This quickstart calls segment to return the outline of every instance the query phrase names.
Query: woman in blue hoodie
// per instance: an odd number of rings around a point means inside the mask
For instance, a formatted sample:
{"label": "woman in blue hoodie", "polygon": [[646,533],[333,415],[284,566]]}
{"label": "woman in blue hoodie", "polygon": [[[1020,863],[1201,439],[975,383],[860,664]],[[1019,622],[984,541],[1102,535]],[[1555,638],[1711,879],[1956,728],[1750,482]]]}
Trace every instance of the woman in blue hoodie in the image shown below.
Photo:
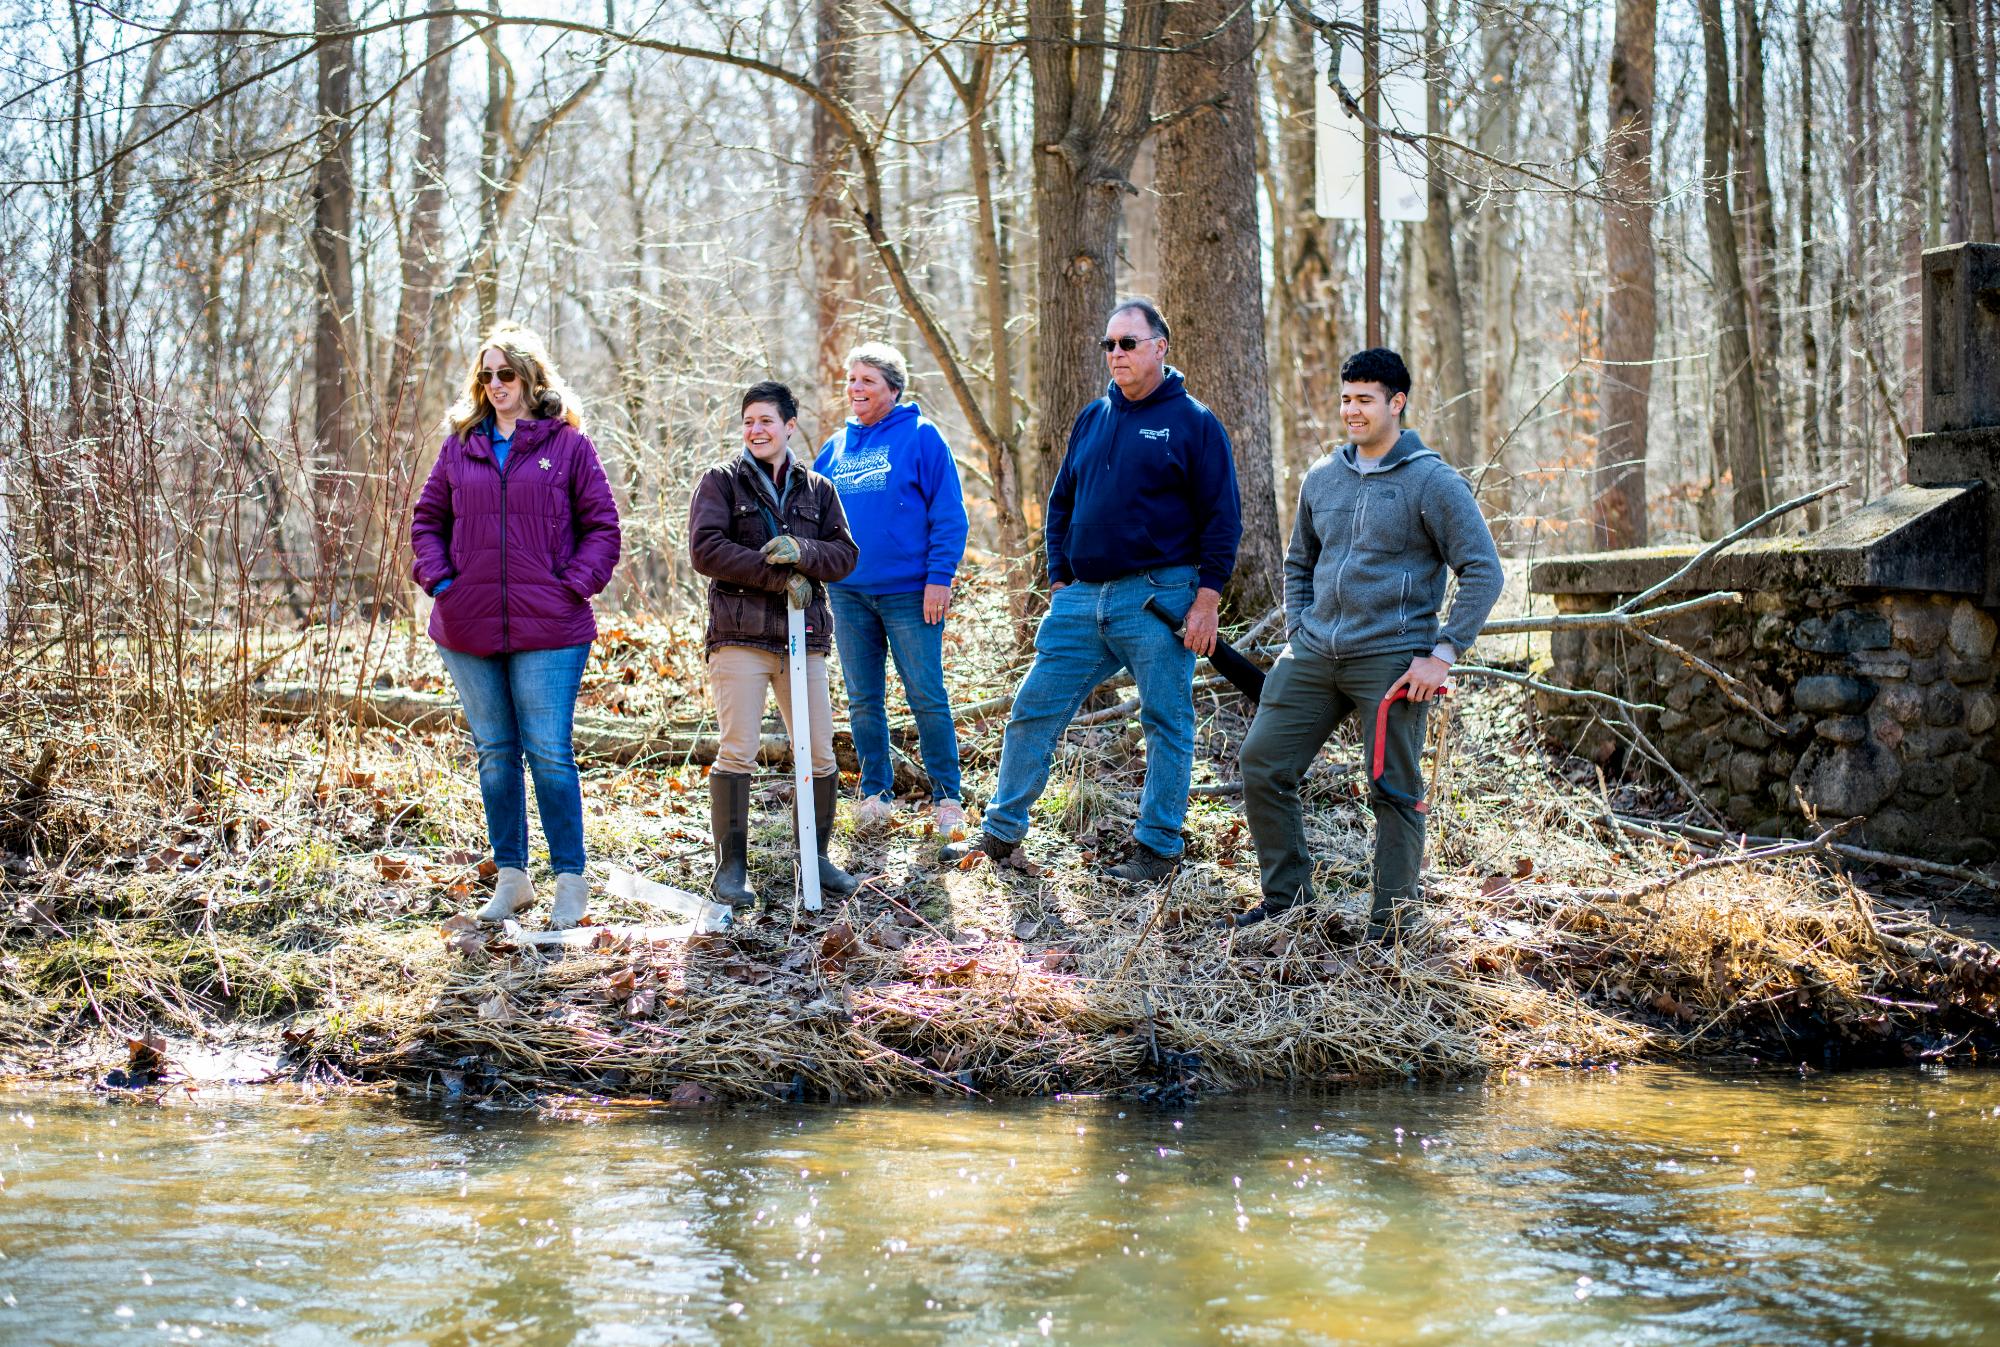
{"label": "woman in blue hoodie", "polygon": [[857,346],[846,359],[850,420],[822,448],[813,469],[834,482],[860,552],[860,562],[844,582],[829,587],[835,618],[836,641],[849,700],[851,729],[861,770],[861,800],[855,821],[862,830],[882,825],[893,811],[893,775],[886,711],[886,661],[892,657],[914,714],[938,832],[951,837],[963,829],[959,758],[953,719],[942,675],[942,629],[969,529],[957,467],[941,432],[912,403],[901,400],[909,378],[902,355],[882,342]]}

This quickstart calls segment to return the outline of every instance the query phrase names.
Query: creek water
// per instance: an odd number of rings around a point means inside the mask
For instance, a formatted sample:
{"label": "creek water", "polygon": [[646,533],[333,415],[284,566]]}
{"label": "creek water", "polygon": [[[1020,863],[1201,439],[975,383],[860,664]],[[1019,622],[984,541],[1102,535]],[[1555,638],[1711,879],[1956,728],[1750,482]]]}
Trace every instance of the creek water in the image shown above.
{"label": "creek water", "polygon": [[144,1099],[47,1091],[0,1091],[0,1342],[591,1343],[1388,1343],[1890,1343],[2000,1340],[2000,1074],[1895,1072],[1826,1077],[1720,1077],[1651,1070],[1210,1099],[1175,1113],[1106,1100],[677,1112],[582,1109],[557,1115],[242,1092]]}

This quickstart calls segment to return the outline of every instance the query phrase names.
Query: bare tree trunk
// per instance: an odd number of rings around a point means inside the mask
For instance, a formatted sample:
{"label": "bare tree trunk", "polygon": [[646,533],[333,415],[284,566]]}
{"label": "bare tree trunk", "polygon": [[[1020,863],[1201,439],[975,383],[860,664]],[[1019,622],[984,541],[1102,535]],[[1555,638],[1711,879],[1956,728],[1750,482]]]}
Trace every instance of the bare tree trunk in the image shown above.
{"label": "bare tree trunk", "polygon": [[1132,188],[1128,178],[1141,140],[1150,132],[1152,100],[1164,14],[1163,0],[1130,0],[1122,10],[1116,65],[1107,75],[1106,15],[1102,0],[1085,0],[1081,11],[1068,0],[1030,0],[1027,11],[1031,78],[1037,247],[1037,328],[1034,370],[1036,417],[1030,436],[1036,475],[1031,526],[1041,524],[1042,501],[1066,447],[1068,428],[1076,414],[1103,391],[1106,375],[1094,341],[1115,301],[1116,245],[1123,198]]}
{"label": "bare tree trunk", "polygon": [[1604,311],[1603,423],[1594,477],[1593,521],[1597,545],[1608,548],[1644,546],[1649,540],[1646,466],[1653,367],[1657,339],[1653,159],[1657,0],[1618,0],[1609,66],[1604,221],[1607,284]]}
{"label": "bare tree trunk", "polygon": [[1778,251],[1775,209],[1768,158],[1763,26],[1757,9],[1762,0],[1736,0],[1742,96],[1736,146],[1740,157],[1738,211],[1742,224],[1751,351],[1757,377],[1768,472],[1778,471],[1783,434],[1779,376],[1782,342],[1776,275]]}
{"label": "bare tree trunk", "polygon": [[427,357],[432,347],[432,321],[443,264],[441,218],[445,197],[445,156],[450,85],[451,0],[428,0],[423,77],[419,84],[413,179],[415,186],[401,248],[397,310],[382,391],[385,414],[378,439],[383,451],[380,463],[364,475],[355,517],[370,521],[369,536],[381,539],[379,555],[356,557],[360,567],[374,570],[386,597],[405,592],[388,581],[394,568],[387,565],[401,532],[391,522],[408,500],[417,472],[427,461],[427,446],[410,443],[420,433],[430,370]]}
{"label": "bare tree trunk", "polygon": [[[1120,295],[1138,295],[1157,298],[1162,291],[1161,228],[1158,159],[1160,135],[1145,139],[1135,158],[1131,178],[1136,191],[1123,210],[1121,254],[1122,274],[1117,290]],[[1162,97],[1169,97],[1164,85],[1164,71]]]}
{"label": "bare tree trunk", "polygon": [[[502,185],[505,174],[503,145],[512,125],[515,79],[511,64],[506,60],[495,34],[484,35],[487,52],[486,95],[480,142],[478,209],[480,229],[471,262],[481,337],[492,330],[498,322],[498,296],[502,217]],[[488,7],[497,15],[500,0],[488,0]]]}
{"label": "bare tree trunk", "polygon": [[[1465,311],[1456,256],[1456,240],[1449,182],[1440,152],[1432,147],[1426,154],[1427,217],[1423,231],[1423,259],[1426,288],[1433,311],[1432,327],[1437,363],[1429,378],[1435,404],[1443,409],[1432,425],[1437,447],[1448,462],[1463,470],[1475,467],[1475,394],[1469,368],[1465,335]],[[1429,0],[1425,37],[1428,127],[1442,134],[1446,126],[1445,86],[1447,78],[1436,0]]]}
{"label": "bare tree trunk", "polygon": [[1278,454],[1280,522],[1285,525],[1303,473],[1320,454],[1343,437],[1338,416],[1340,345],[1346,322],[1341,303],[1346,277],[1338,261],[1344,254],[1332,241],[1340,227],[1319,218],[1314,202],[1316,77],[1313,59],[1314,32],[1295,15],[1289,15],[1267,49],[1278,111],[1277,142],[1268,155],[1266,194],[1274,227],[1275,263],[1270,305],[1276,337],[1277,369],[1273,378],[1274,424],[1283,448]]}
{"label": "bare tree trunk", "polygon": [[[1815,132],[1815,42],[1810,0],[1796,0],[1795,32],[1800,70],[1799,109],[1800,118],[1796,220],[1798,227],[1798,275],[1796,295],[1803,369],[1800,426],[1800,461],[1807,481],[1817,482],[1825,479],[1819,396],[1820,360],[1813,309],[1813,275],[1816,263],[1816,219],[1813,144]],[[1808,507],[1808,524],[1817,529],[1823,517],[1819,501]]]}
{"label": "bare tree trunk", "polygon": [[2000,0],[1984,0],[1983,45],[1983,73],[1977,85],[1985,94],[1984,108],[1985,122],[1988,129],[1988,176],[1993,188],[1991,197],[1996,220],[1996,227],[2000,229]]}
{"label": "bare tree trunk", "polygon": [[1954,127],[1960,149],[1967,214],[1967,238],[1973,241],[1992,241],[1996,238],[1993,185],[1988,156],[1988,138],[1980,103],[1980,84],[1972,5],[1976,0],[1937,0],[1948,33],[1952,73]]}
{"label": "bare tree trunk", "polygon": [[64,318],[64,354],[69,383],[71,428],[81,430],[91,396],[88,380],[90,354],[96,345],[93,263],[85,219],[85,101],[89,7],[81,5],[70,6],[72,46],[71,79],[71,104],[66,150],[66,168],[72,183],[68,189],[68,268]]}
{"label": "bare tree trunk", "polygon": [[[819,423],[814,443],[822,442],[844,423],[847,414],[844,358],[859,338],[853,319],[860,300],[859,253],[847,218],[851,153],[848,140],[822,103],[812,103],[812,189],[808,205],[807,242],[812,269],[816,339],[815,388],[808,402]],[[852,103],[859,87],[854,49],[860,27],[849,0],[815,0],[816,47],[814,77],[822,89]]]}
{"label": "bare tree trunk", "polygon": [[352,241],[354,210],[351,85],[353,48],[346,0],[314,0],[317,37],[317,153],[312,190],[314,213],[311,240],[316,306],[313,352],[314,422],[322,537],[322,575],[325,580],[346,563],[353,538],[349,531],[359,520],[355,509],[352,326],[354,304]]}
{"label": "bare tree trunk", "polygon": [[450,86],[451,0],[428,0],[424,74],[419,88],[416,155],[413,175],[416,186],[402,247],[400,296],[385,390],[391,412],[390,440],[398,444],[404,431],[420,422],[425,379],[424,356],[429,345],[430,323],[442,269],[441,215],[445,197],[445,155]]}
{"label": "bare tree trunk", "polygon": [[[1520,266],[1517,251],[1518,227],[1510,193],[1495,193],[1483,204],[1477,234],[1479,245],[1479,306],[1482,313],[1479,440],[1483,454],[1494,467],[1490,483],[1482,493],[1497,538],[1509,538],[1518,504],[1508,442],[1513,415],[1508,395],[1518,351],[1517,307]],[[1490,161],[1510,162],[1515,153],[1518,99],[1516,75],[1520,57],[1520,32],[1516,19],[1503,9],[1481,13],[1481,94],[1472,107],[1477,119],[1473,143]]]}
{"label": "bare tree trunk", "polygon": [[1022,419],[1016,413],[1017,394],[1013,340],[1008,318],[1013,302],[996,199],[995,178],[1001,170],[997,129],[993,124],[992,83],[995,49],[982,46],[975,55],[965,101],[971,123],[968,144],[969,169],[977,208],[974,237],[990,369],[988,422],[993,432],[986,445],[1001,556],[1020,557],[1026,550],[1020,453]]}
{"label": "bare tree trunk", "polygon": [[[1926,244],[1925,227],[1938,216],[1934,195],[1940,184],[1937,162],[1940,150],[1935,130],[1942,123],[1936,115],[1922,117],[1919,91],[1929,89],[1931,98],[1942,106],[1941,70],[1937,79],[1927,78],[1924,64],[1926,45],[1934,55],[1940,50],[1935,40],[1927,44],[1921,39],[1915,0],[1902,0],[1900,18],[1904,26],[1897,72],[1905,87],[1900,99],[1902,148],[1904,156],[1904,188],[1897,218],[1900,232],[1896,288],[1902,292],[1903,302],[1895,309],[1901,341],[1902,420],[1913,425],[1920,405],[1919,372],[1921,368],[1921,254]],[[1930,153],[1926,153],[1924,121],[1932,126]]]}
{"label": "bare tree trunk", "polygon": [[[1829,422],[1842,428],[1841,452],[1845,471],[1849,454],[1860,448],[1867,432],[1853,408],[1867,403],[1863,394],[1865,345],[1872,339],[1861,320],[1857,294],[1867,285],[1872,227],[1876,145],[1869,91],[1874,76],[1870,0],[1842,0],[1845,66],[1848,72],[1843,106],[1844,152],[1842,161],[1845,198],[1853,204],[1849,211],[1841,293],[1833,308],[1843,327],[1853,317],[1852,330],[1837,349],[1844,352],[1841,404],[1850,409],[1846,418]],[[1857,464],[1855,468],[1864,502],[1873,492],[1872,476]]]}
{"label": "bare tree trunk", "polygon": [[1733,118],[1730,95],[1730,64],[1720,0],[1696,0],[1703,35],[1705,80],[1703,136],[1705,189],[1704,212],[1716,312],[1716,394],[1711,433],[1718,461],[1732,476],[1732,516],[1738,525],[1758,516],[1768,507],[1767,479],[1756,374],[1750,351],[1745,290],[1729,193]]}
{"label": "bare tree trunk", "polygon": [[1216,33],[1189,51],[1164,58],[1161,99],[1172,110],[1216,105],[1180,119],[1159,133],[1160,256],[1166,312],[1182,322],[1173,344],[1173,361],[1187,376],[1190,389],[1213,409],[1231,436],[1242,511],[1242,537],[1226,597],[1233,612],[1259,617],[1281,597],[1284,544],[1279,535],[1270,436],[1270,404],[1256,179],[1256,27],[1250,11],[1237,0],[1188,0],[1172,9],[1165,42],[1184,46]]}
{"label": "bare tree trunk", "polygon": [[[69,358],[71,412],[79,429],[100,425],[108,410],[115,333],[113,315],[124,311],[114,301],[110,276],[117,256],[116,235],[128,197],[138,144],[150,127],[156,94],[170,44],[155,43],[131,105],[130,119],[116,129],[108,170],[93,175],[85,157],[91,146],[85,131],[88,27],[81,6],[72,6],[72,40],[75,50],[67,154],[73,178],[94,177],[99,194],[94,219],[86,224],[85,193],[81,184],[71,187],[68,272],[64,316],[65,355]],[[170,32],[182,24],[192,0],[181,0],[163,27]]]}

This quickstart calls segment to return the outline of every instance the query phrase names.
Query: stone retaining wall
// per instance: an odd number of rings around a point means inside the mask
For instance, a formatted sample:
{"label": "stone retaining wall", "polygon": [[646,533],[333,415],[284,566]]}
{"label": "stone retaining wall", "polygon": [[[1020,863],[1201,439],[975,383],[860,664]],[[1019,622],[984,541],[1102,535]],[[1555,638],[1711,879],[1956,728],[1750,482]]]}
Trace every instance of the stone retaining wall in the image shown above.
{"label": "stone retaining wall", "polygon": [[[1656,630],[1741,679],[1783,732],[1775,734],[1720,693],[1713,682],[1669,654],[1611,629],[1559,632],[1552,638],[1553,681],[1663,706],[1638,722],[1665,758],[1731,823],[1756,833],[1798,835],[1808,827],[1797,800],[1801,794],[1828,822],[1867,814],[1854,837],[1866,846],[1979,864],[2000,855],[2000,732],[1996,732],[1996,612],[1963,598],[1917,593],[1790,587],[1749,593],[1741,606],[1701,611]],[[1603,763],[1626,752],[1605,726],[1591,726],[1582,701],[1544,696],[1540,701],[1553,735]],[[1562,612],[1606,611],[1623,596],[1569,593],[1555,595]],[[1624,754],[1628,771],[1641,766],[1637,755]]]}

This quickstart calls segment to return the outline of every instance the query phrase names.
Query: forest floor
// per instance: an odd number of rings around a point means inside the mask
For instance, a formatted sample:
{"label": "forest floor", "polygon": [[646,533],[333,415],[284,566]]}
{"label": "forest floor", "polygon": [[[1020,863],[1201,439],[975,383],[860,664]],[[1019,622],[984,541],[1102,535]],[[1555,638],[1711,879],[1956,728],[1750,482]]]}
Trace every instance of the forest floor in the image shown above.
{"label": "forest floor", "polygon": [[[19,674],[0,753],[0,1072],[178,1089],[212,1078],[392,1083],[409,1090],[676,1100],[1123,1091],[1172,1100],[1203,1089],[1676,1059],[1822,1068],[1888,1061],[1987,1062],[2000,1047],[2000,954],[1975,937],[1982,895],[1839,866],[1809,845],[1762,857],[1606,830],[1605,815],[1667,815],[1671,800],[1546,751],[1518,688],[1471,687],[1459,698],[1434,788],[1425,917],[1398,945],[1349,944],[1364,912],[1371,829],[1351,726],[1329,744],[1305,786],[1322,901],[1233,936],[1217,919],[1255,900],[1256,860],[1232,786],[1247,708],[1226,686],[1200,688],[1198,757],[1184,864],[1164,885],[1130,888],[1098,874],[1127,847],[1145,760],[1137,726],[1110,687],[1088,706],[1106,714],[1068,734],[1020,865],[940,867],[927,811],[907,804],[884,832],[859,837],[843,810],[833,849],[866,882],[854,897],[809,915],[795,905],[788,773],[767,769],[753,795],[752,880],[768,904],[721,933],[648,941],[656,910],[605,894],[606,866],[699,893],[711,870],[703,741],[711,732],[697,623],[611,618],[604,620],[578,712],[588,844],[598,884],[587,948],[549,948],[464,920],[492,885],[471,754],[430,643],[406,629],[363,671],[311,632],[175,747],[134,698],[79,697],[54,674]],[[1000,585],[974,577],[947,627],[947,665],[973,806],[991,790],[1005,710],[962,717],[1016,687],[1022,669]],[[550,881],[537,856],[543,903],[520,916],[523,929],[542,925]],[[115,659],[96,672],[108,688],[129,672]],[[371,717],[307,713],[366,703]]]}

